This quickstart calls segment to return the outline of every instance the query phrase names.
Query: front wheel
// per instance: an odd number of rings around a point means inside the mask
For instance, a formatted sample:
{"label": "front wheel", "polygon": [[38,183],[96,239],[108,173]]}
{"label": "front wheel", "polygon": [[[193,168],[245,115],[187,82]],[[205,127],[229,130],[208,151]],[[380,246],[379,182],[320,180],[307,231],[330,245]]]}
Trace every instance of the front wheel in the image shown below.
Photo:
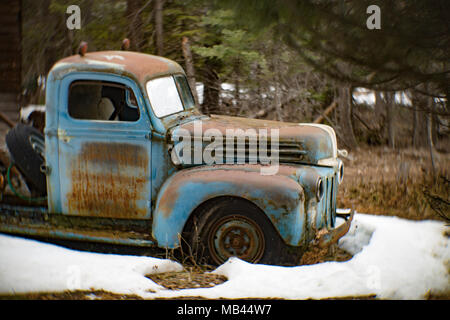
{"label": "front wheel", "polygon": [[234,256],[249,262],[256,262],[260,261],[265,251],[266,241],[264,233],[261,227],[252,219],[239,214],[228,214],[219,219],[215,219],[203,236],[203,242],[206,242],[207,249],[213,261],[218,264],[222,263],[229,258]]}
{"label": "front wheel", "polygon": [[301,250],[297,248],[290,248],[285,244],[265,214],[258,208],[246,200],[233,198],[225,198],[211,202],[202,208],[197,216],[197,220],[193,223],[190,241],[195,252],[196,260],[214,265],[220,265],[231,257],[236,257],[245,261],[253,263],[288,265],[297,264],[301,257]]}

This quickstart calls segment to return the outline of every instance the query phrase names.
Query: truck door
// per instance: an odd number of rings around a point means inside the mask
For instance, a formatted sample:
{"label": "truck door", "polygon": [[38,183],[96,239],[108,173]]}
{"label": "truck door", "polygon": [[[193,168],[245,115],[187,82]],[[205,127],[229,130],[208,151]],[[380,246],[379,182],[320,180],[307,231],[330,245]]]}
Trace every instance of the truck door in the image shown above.
{"label": "truck door", "polygon": [[61,86],[62,94],[57,134],[58,138],[60,197],[60,206],[62,213],[70,215],[132,219],[148,219],[151,214],[151,154],[150,121],[140,92],[135,83],[127,78],[109,75],[71,76],[65,78]]}

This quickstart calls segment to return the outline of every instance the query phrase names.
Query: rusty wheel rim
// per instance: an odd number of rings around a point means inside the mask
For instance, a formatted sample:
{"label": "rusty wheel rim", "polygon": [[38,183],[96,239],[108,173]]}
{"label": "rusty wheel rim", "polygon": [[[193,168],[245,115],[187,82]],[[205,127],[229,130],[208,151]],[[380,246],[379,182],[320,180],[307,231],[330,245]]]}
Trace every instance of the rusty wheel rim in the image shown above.
{"label": "rusty wheel rim", "polygon": [[258,262],[261,258],[264,252],[265,246],[265,242],[262,230],[254,221],[244,216],[238,215],[233,215],[218,220],[212,226],[208,241],[209,251],[215,263],[220,264],[224,262],[229,258],[233,256],[249,262]]}

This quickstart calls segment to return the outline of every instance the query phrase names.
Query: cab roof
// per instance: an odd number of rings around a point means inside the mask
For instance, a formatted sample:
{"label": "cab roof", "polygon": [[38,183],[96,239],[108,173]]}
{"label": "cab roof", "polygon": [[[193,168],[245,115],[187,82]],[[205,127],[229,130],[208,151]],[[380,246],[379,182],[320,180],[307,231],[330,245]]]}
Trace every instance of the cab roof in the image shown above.
{"label": "cab roof", "polygon": [[176,73],[180,73],[184,74],[184,71],[180,65],[173,61],[162,57],[153,55],[129,51],[101,51],[97,52],[89,52],[84,55],[75,55],[64,58],[58,61],[51,70],[52,73],[61,74],[65,74],[68,72],[81,71],[87,71],[111,73],[130,76],[134,78],[143,84],[150,79],[157,77]]}

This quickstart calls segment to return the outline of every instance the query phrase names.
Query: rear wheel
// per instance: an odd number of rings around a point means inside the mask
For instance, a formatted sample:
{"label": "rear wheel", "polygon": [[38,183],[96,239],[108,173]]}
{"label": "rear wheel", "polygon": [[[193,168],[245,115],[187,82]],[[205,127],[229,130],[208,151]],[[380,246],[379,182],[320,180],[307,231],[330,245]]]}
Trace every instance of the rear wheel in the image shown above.
{"label": "rear wheel", "polygon": [[253,204],[245,200],[236,198],[220,198],[202,207],[197,213],[195,221],[191,225],[190,240],[191,246],[194,250],[194,255],[198,262],[219,265],[223,263],[231,257],[237,257],[245,261],[253,263],[288,265],[297,264],[301,256],[301,250],[297,248],[289,248],[283,241],[265,214]]}

